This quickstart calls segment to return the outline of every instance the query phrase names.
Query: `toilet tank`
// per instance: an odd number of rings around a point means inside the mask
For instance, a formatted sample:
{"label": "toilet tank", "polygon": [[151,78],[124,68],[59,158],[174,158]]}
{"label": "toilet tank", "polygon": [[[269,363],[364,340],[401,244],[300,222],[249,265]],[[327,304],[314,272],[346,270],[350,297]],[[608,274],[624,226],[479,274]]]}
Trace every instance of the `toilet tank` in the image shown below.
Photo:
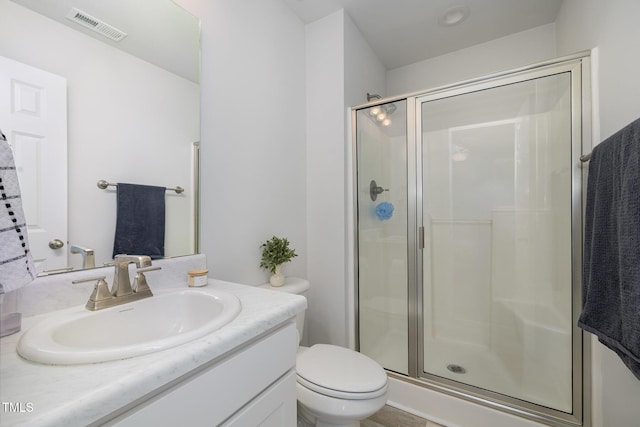
{"label": "toilet tank", "polygon": [[[283,285],[279,287],[274,287],[269,284],[268,283],[260,286],[262,288],[277,291],[300,295],[305,297],[307,297],[307,293],[310,287],[310,283],[305,279],[293,277],[286,277]],[[304,330],[305,310],[297,314],[296,319],[296,327],[297,325],[299,344],[302,339]]]}

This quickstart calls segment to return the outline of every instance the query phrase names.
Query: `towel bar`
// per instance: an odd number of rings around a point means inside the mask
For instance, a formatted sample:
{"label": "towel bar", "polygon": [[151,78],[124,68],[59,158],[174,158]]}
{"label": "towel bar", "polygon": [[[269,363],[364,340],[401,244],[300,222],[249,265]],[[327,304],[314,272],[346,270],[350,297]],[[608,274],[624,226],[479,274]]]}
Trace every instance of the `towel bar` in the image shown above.
{"label": "towel bar", "polygon": [[[99,180],[97,183],[98,188],[102,189],[106,189],[108,186],[112,186],[117,187],[117,184],[107,182],[106,180]],[[174,188],[166,188],[166,190],[170,191],[174,191],[178,194],[180,194],[184,192],[184,188],[180,187],[181,186],[177,186]]]}
{"label": "towel bar", "polygon": [[591,153],[587,153],[589,154],[581,155],[580,157],[580,161],[584,163],[585,162],[589,161],[591,157]]}

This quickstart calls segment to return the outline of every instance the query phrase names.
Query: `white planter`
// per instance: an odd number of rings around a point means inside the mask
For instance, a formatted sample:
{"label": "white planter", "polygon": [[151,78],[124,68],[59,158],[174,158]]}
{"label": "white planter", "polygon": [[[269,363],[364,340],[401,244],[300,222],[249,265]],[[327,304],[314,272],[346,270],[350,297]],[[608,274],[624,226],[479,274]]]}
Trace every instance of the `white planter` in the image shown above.
{"label": "white planter", "polygon": [[285,280],[285,276],[282,273],[282,265],[277,265],[275,268],[275,273],[273,273],[270,277],[270,285],[275,287],[279,287],[283,285]]}

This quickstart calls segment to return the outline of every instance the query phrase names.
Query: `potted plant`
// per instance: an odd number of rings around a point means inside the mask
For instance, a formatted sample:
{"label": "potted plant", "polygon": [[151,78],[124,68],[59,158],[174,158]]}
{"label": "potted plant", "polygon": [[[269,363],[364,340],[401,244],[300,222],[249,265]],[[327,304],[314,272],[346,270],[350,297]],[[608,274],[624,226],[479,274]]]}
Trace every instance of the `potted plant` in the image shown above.
{"label": "potted plant", "polygon": [[289,241],[285,238],[279,238],[274,235],[271,239],[261,244],[262,254],[260,265],[261,268],[267,269],[271,273],[270,280],[270,284],[273,286],[283,286],[285,278],[281,271],[282,267],[282,264],[290,261],[297,256],[294,249],[289,247]]}

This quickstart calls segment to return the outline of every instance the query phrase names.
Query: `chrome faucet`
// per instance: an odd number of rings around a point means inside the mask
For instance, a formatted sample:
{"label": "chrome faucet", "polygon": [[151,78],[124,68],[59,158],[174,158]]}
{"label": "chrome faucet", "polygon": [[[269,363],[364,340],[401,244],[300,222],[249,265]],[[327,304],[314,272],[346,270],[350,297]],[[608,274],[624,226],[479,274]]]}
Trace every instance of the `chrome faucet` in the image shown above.
{"label": "chrome faucet", "polygon": [[[114,266],[115,264],[114,281],[110,290],[104,276],[81,280],[73,281],[74,284],[83,282],[94,281],[98,281],[86,305],[86,308],[93,311],[126,303],[153,296],[146,279],[144,273],[161,269],[161,267],[152,267],[150,256],[126,255],[116,255]],[[129,265],[134,262],[137,268],[134,282],[132,286],[129,274]]]}
{"label": "chrome faucet", "polygon": [[82,265],[83,269],[90,268],[95,268],[95,257],[94,250],[89,248],[78,245],[72,245],[70,248],[70,253],[75,254],[81,254],[82,258]]}

